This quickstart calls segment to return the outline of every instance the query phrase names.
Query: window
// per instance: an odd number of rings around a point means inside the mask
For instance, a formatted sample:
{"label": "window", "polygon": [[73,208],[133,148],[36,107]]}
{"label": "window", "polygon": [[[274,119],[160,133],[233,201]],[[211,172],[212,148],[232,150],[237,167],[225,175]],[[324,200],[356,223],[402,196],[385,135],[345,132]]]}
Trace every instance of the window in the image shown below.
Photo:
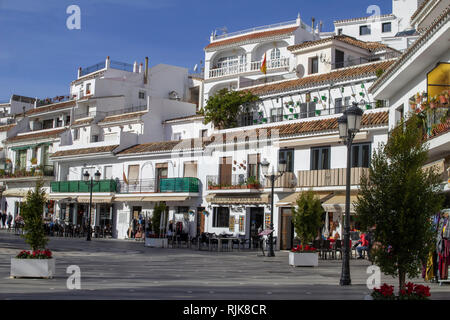
{"label": "window", "polygon": [[285,160],[286,162],[286,171],[289,172],[293,172],[294,166],[294,150],[292,149],[283,149],[279,150],[279,161],[281,160]]}
{"label": "window", "polygon": [[404,106],[403,104],[401,105],[397,108],[396,109],[396,122],[400,122],[404,117]]}
{"label": "window", "polygon": [[382,31],[383,33],[387,32],[391,32],[391,22],[386,22],[388,23],[382,23]]}
{"label": "window", "polygon": [[271,122],[275,122],[282,121],[283,119],[283,108],[274,108],[270,110],[271,116]]}
{"label": "window", "polygon": [[139,179],[139,165],[129,165],[128,168],[128,176],[127,178],[130,183],[132,182],[136,183]]}
{"label": "window", "polygon": [[56,127],[62,127],[63,123],[62,119],[58,118],[56,120]]}
{"label": "window", "polygon": [[201,129],[201,137],[207,137],[208,130],[207,129],[203,129],[202,131]]}
{"label": "window", "polygon": [[70,124],[70,115],[67,115],[66,117],[65,124],[66,126]]}
{"label": "window", "polygon": [[91,138],[91,142],[98,142],[99,140],[99,136],[97,135],[92,135]]}
{"label": "window", "polygon": [[248,155],[248,166],[247,177],[254,177],[257,179],[259,179],[259,168],[260,158],[260,154],[252,154]]}
{"label": "window", "polygon": [[279,59],[280,57],[280,50],[277,48],[275,48],[271,50],[270,59],[272,60]]}
{"label": "window", "polygon": [[189,207],[187,206],[178,206],[177,209],[177,213],[179,214],[183,214],[187,213],[185,214],[189,213]]}
{"label": "window", "polygon": [[112,166],[105,166],[104,169],[104,179],[112,179]]}
{"label": "window", "polygon": [[335,113],[339,113],[343,112],[342,102],[342,98],[336,98],[334,103],[335,107]]}
{"label": "window", "polygon": [[44,120],[43,123],[43,129],[49,129],[53,128],[53,119],[47,119],[49,120]]}
{"label": "window", "polygon": [[360,29],[359,34],[362,35],[369,35],[371,34],[371,30],[369,25],[362,25],[364,26],[360,26]]}
{"label": "window", "polygon": [[18,161],[19,169],[24,169],[26,168],[27,156],[27,149],[23,150],[19,150],[17,154],[16,153],[16,157],[18,157]]}
{"label": "window", "polygon": [[79,128],[75,128],[74,130],[73,128],[73,140],[77,140],[81,137],[80,136],[79,134],[80,130]]}
{"label": "window", "polygon": [[344,67],[344,52],[339,50],[335,50],[335,67],[336,69]]}
{"label": "window", "polygon": [[313,57],[315,58],[310,58],[310,74],[313,74],[318,73],[318,57]]}
{"label": "window", "polygon": [[139,91],[138,97],[140,98],[138,99],[145,99],[145,92],[143,91]]}
{"label": "window", "polygon": [[350,97],[345,97],[344,100],[344,109],[350,106]]}
{"label": "window", "polygon": [[317,148],[311,148],[311,170],[317,170],[330,169],[330,147],[321,147]]}
{"label": "window", "polygon": [[358,144],[352,145],[352,153],[351,155],[352,167],[361,167],[368,168],[370,163],[370,143],[367,143],[363,144]]}
{"label": "window", "polygon": [[173,134],[172,140],[179,141],[177,140],[181,140],[181,133],[173,133]]}
{"label": "window", "polygon": [[343,32],[342,28],[338,28],[340,29],[337,29],[337,35],[342,35],[342,30]]}
{"label": "window", "polygon": [[91,92],[90,93],[91,85],[89,82],[86,86],[86,94],[90,94]]}
{"label": "window", "polygon": [[191,161],[187,162],[184,162],[184,177],[192,177],[196,178],[197,176],[197,162],[195,161]]}
{"label": "window", "polygon": [[254,124],[253,121],[253,113],[251,112],[246,112],[242,114],[241,119],[241,125],[244,126],[249,126]]}
{"label": "window", "polygon": [[213,227],[218,228],[228,228],[229,226],[229,208],[227,207],[214,207],[213,216]]}

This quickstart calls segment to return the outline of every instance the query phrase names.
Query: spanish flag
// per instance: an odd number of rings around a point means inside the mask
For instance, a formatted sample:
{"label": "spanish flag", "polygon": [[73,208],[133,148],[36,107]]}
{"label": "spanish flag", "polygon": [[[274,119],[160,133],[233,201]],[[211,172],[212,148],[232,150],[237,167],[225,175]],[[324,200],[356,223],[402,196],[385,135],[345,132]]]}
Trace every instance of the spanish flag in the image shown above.
{"label": "spanish flag", "polygon": [[267,70],[266,56],[266,52],[264,58],[264,59],[260,69],[262,73],[263,72],[265,75]]}

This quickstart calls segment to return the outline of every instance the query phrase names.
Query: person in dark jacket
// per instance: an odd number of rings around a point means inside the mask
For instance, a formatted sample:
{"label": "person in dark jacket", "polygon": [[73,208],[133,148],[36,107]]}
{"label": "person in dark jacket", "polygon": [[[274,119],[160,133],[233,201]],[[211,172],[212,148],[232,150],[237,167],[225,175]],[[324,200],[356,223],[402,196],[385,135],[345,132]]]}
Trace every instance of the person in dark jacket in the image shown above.
{"label": "person in dark jacket", "polygon": [[6,224],[7,216],[5,212],[2,212],[1,216],[2,228],[6,228]]}

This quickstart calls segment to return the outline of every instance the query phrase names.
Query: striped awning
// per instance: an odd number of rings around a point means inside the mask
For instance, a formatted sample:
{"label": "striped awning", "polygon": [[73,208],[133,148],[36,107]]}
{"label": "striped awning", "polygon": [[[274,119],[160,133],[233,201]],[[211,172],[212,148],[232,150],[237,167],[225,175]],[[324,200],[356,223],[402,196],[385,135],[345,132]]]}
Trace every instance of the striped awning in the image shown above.
{"label": "striped awning", "polygon": [[[300,195],[302,193],[300,192],[295,192],[279,200],[276,205],[277,207],[288,206],[295,206],[296,201]],[[316,196],[323,202],[332,197],[333,193],[316,193]]]}
{"label": "striped awning", "polygon": [[[333,212],[344,213],[345,211],[345,204],[346,198],[345,194],[340,194],[334,196],[328,200],[323,203],[322,206],[326,212]],[[355,213],[353,204],[357,199],[357,195],[350,195],[350,213]]]}
{"label": "striped awning", "polygon": [[[93,196],[92,199],[92,203],[111,203],[113,198],[112,196]],[[89,203],[90,201],[90,197],[88,196],[80,196],[76,198],[79,203]]]}
{"label": "striped awning", "polygon": [[184,201],[190,198],[191,197],[185,196],[157,196],[153,197],[143,197],[141,201],[148,202],[157,202],[170,201],[174,202],[179,201]]}
{"label": "striped awning", "polygon": [[270,197],[269,194],[249,195],[225,195],[213,194],[209,194],[206,198],[207,202],[214,204],[269,204]]}

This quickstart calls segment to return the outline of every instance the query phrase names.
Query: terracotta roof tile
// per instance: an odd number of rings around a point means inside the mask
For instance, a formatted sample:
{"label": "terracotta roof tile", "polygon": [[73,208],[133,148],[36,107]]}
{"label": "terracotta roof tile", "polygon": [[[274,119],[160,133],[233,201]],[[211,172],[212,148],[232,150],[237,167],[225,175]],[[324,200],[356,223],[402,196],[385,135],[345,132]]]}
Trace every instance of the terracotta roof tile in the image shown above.
{"label": "terracotta roof tile", "polygon": [[256,39],[277,36],[277,35],[288,34],[294,32],[299,27],[295,26],[297,27],[293,27],[275,30],[260,32],[241,36],[211,43],[204,48],[207,49],[215,47],[222,46],[223,46],[235,43],[253,40]]}
{"label": "terracotta roof tile", "polygon": [[300,79],[292,80],[266,85],[245,89],[242,91],[247,91],[257,95],[265,95],[273,93],[294,90],[298,88],[313,86],[322,83],[341,80],[342,81],[349,79],[357,78],[365,76],[374,75],[378,69],[386,70],[389,66],[393,64],[395,60],[385,60],[385,61],[344,68],[328,73],[305,77]]}
{"label": "terracotta roof tile", "polygon": [[25,114],[28,115],[30,115],[43,112],[47,112],[60,109],[71,107],[76,105],[76,101],[75,100],[71,100],[69,101],[68,101],[60,103],[56,103],[28,110]]}
{"label": "terracotta roof tile", "polygon": [[31,140],[32,140],[55,137],[59,137],[60,134],[67,130],[66,128],[62,128],[64,129],[60,129],[48,131],[39,132],[41,131],[35,132],[31,132],[13,137],[7,139],[7,142],[13,142]]}
{"label": "terracotta roof tile", "polygon": [[427,4],[428,2],[429,4],[430,0],[424,0],[418,7],[416,10],[411,16],[410,20],[412,21],[422,10]]}
{"label": "terracotta roof tile", "polygon": [[103,153],[111,152],[120,145],[111,145],[109,146],[105,146],[88,148],[76,149],[60,151],[58,151],[52,154],[51,157],[73,156],[90,154]]}
{"label": "terracotta roof tile", "polygon": [[118,121],[124,120],[128,120],[141,117],[141,116],[146,114],[148,112],[146,111],[142,111],[140,112],[135,112],[124,114],[117,115],[105,117],[101,122],[100,120],[99,124],[100,124]]}
{"label": "terracotta roof tile", "polygon": [[80,125],[90,124],[93,120],[92,116],[91,118],[85,119],[75,120],[72,124],[73,126]]}
{"label": "terracotta roof tile", "polygon": [[210,140],[203,140],[200,138],[192,139],[176,140],[156,142],[152,142],[133,146],[118,153],[118,155],[124,155],[141,153],[162,152],[176,150],[188,150],[203,147]]}
{"label": "terracotta roof tile", "polygon": [[180,117],[168,119],[162,122],[165,123],[172,121],[183,120],[188,120],[200,118],[204,118],[204,116],[197,114],[193,115],[192,115]]}
{"label": "terracotta roof tile", "polygon": [[310,41],[306,41],[302,43],[290,46],[286,48],[291,51],[305,48],[310,47],[329,42],[333,40],[337,40],[355,46],[365,49],[369,51],[375,51],[383,49],[388,49],[398,51],[386,45],[378,42],[368,42],[362,41],[350,36],[346,35],[336,35],[331,37],[318,40]]}
{"label": "terracotta roof tile", "polygon": [[17,125],[15,124],[9,124],[11,125],[6,125],[0,126],[0,132],[3,132],[7,131]]}
{"label": "terracotta roof tile", "polygon": [[431,134],[428,138],[428,140],[436,137],[446,133],[450,131],[450,119],[448,116],[446,122],[437,124],[435,128],[433,129]]}

